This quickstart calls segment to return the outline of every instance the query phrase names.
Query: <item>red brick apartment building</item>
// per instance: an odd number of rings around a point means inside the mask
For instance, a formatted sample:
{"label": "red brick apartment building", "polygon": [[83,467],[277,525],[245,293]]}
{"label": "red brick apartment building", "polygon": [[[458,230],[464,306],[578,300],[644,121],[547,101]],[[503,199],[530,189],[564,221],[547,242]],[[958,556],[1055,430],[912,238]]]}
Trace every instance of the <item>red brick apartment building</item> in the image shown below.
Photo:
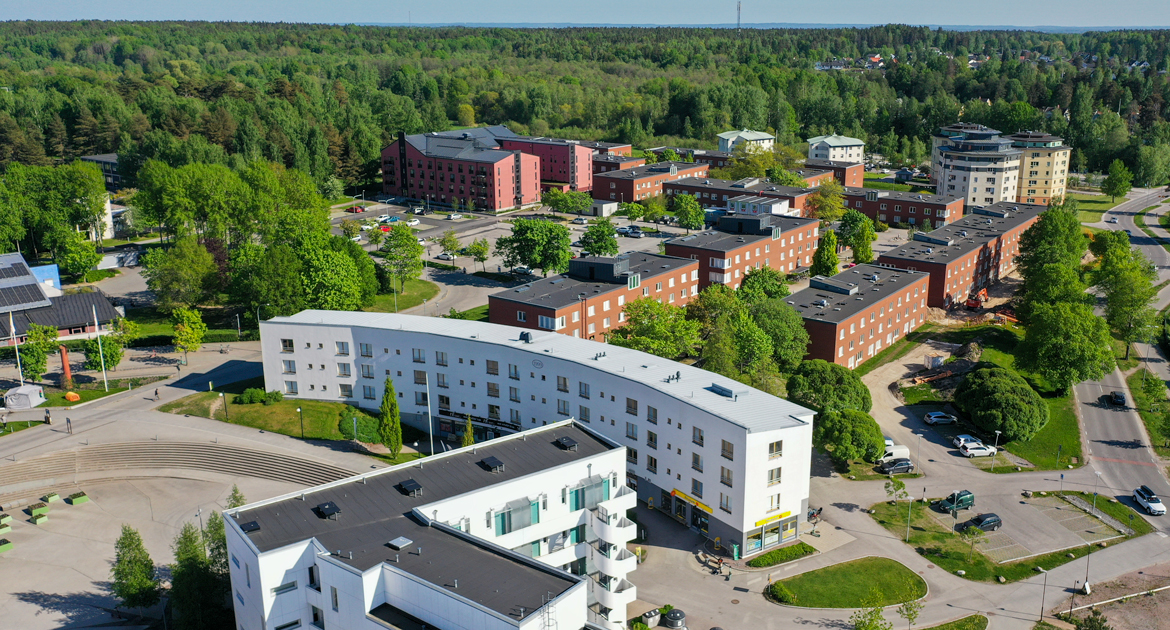
{"label": "red brick apartment building", "polygon": [[679,162],[662,162],[653,164],[595,174],[594,181],[593,198],[597,200],[625,202],[636,202],[663,194],[664,185],[684,178],[705,176],[709,168],[707,164]]}
{"label": "red brick apartment building", "polygon": [[703,208],[725,208],[729,199],[746,194],[762,197],[788,200],[790,210],[795,214],[803,214],[804,204],[808,197],[815,190],[771,184],[758,178],[747,178],[735,181],[700,177],[693,177],[668,183],[663,188],[667,195],[689,194],[695,197]]}
{"label": "red brick apartment building", "polygon": [[625,319],[623,308],[627,302],[643,297],[651,297],[661,302],[683,307],[698,291],[699,262],[694,260],[641,252],[634,252],[613,258],[587,257],[572,260],[567,273],[538,280],[489,296],[489,322],[526,328],[548,330],[571,336],[602,340],[609,331],[622,325]]}
{"label": "red brick apartment building", "polygon": [[837,363],[852,369],[925,323],[927,311],[927,294],[930,277],[927,273],[888,268],[867,264],[855,266],[831,277],[814,276],[808,287],[784,299],[804,318],[804,326],[810,337],[807,358]]}
{"label": "red brick apartment building", "polygon": [[717,229],[671,239],[665,243],[666,255],[697,260],[699,264],[699,290],[714,284],[725,284],[737,289],[749,269],[769,266],[788,273],[810,264],[819,240],[819,221],[815,219],[774,215],[752,215],[737,214],[720,217]]}
{"label": "red brick apartment building", "polygon": [[615,143],[596,141],[576,141],[582,146],[586,147],[599,154],[606,155],[631,156],[633,150],[632,145],[624,143]]}
{"label": "red brick apartment building", "polygon": [[588,192],[592,190],[593,169],[592,164],[593,150],[574,141],[550,138],[521,136],[511,137],[502,136],[495,139],[499,147],[506,151],[517,151],[539,157],[541,188],[563,188],[567,185],[569,191]]}
{"label": "red brick apartment building", "polygon": [[653,154],[661,161],[662,155],[666,150],[671,149],[675,151],[677,155],[685,160],[689,160],[695,163],[703,163],[708,165],[713,168],[724,168],[731,165],[732,153],[723,151],[663,146],[649,149],[647,151]]}
{"label": "red brick apartment building", "polygon": [[637,167],[646,165],[646,159],[629,156],[595,153],[592,157],[592,165],[594,174]]}
{"label": "red brick apartment building", "polygon": [[822,182],[835,179],[835,173],[831,170],[808,167],[809,168],[793,169],[791,170],[804,180],[806,187],[811,188],[820,186]]}
{"label": "red brick apartment building", "polygon": [[804,164],[806,168],[821,170],[830,170],[841,185],[847,187],[864,187],[864,165],[859,163],[819,159],[807,159]]}
{"label": "red brick apartment building", "polygon": [[478,128],[458,132],[418,134],[407,136],[401,133],[396,141],[382,150],[383,192],[388,195],[424,200],[439,204],[450,204],[456,200],[465,207],[471,204],[478,210],[495,211],[522,207],[540,202],[540,157],[518,151],[501,150],[495,140],[495,133],[512,133],[504,127],[494,128]]}
{"label": "red brick apartment building", "polygon": [[921,226],[929,222],[935,229],[962,218],[964,207],[964,198],[951,195],[940,195],[860,188],[845,188],[843,203],[848,208],[857,209],[871,219],[889,224],[904,223]]}
{"label": "red brick apartment building", "polygon": [[1015,270],[1021,234],[1036,221],[1046,206],[1000,202],[987,207],[975,206],[971,213],[959,220],[930,232],[917,232],[912,242],[882,254],[877,261],[880,266],[930,273],[930,283],[927,301],[928,307],[949,308],[960,306],[967,298]]}

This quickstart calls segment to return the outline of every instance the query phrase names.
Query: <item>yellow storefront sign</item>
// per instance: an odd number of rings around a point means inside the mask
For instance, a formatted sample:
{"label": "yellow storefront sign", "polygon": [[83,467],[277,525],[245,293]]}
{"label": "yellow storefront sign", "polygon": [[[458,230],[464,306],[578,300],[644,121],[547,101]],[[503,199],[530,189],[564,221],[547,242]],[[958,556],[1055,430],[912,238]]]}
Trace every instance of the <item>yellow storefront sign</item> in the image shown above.
{"label": "yellow storefront sign", "polygon": [[777,521],[789,517],[791,514],[791,510],[783,513],[771,516],[759,521],[755,522],[755,527],[761,527],[769,523]]}
{"label": "yellow storefront sign", "polygon": [[688,503],[709,514],[712,514],[712,509],[708,506],[698,501],[686,494],[674,488],[671,493],[672,496],[679,498]]}

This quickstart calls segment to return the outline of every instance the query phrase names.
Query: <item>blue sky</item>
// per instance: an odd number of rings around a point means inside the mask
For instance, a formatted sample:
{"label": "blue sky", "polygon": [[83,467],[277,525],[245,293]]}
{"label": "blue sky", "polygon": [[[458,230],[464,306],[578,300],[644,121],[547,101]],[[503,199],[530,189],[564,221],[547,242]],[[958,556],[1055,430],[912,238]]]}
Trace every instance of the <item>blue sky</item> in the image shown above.
{"label": "blue sky", "polygon": [[[590,0],[574,3],[541,0],[429,0],[422,3],[398,0],[165,0],[50,0],[34,1],[0,0],[0,19],[39,19],[206,20],[387,23],[511,23],[723,24],[735,22],[735,0],[673,0],[635,3],[612,0]],[[835,0],[831,3],[749,0],[744,2],[744,23],[838,23],[842,24],[899,23],[960,25],[1073,26],[1170,26],[1170,0],[1132,0],[1118,6],[1095,0],[1069,0],[1035,3],[1012,0],[986,0],[978,3],[913,0],[878,2],[871,0]]]}

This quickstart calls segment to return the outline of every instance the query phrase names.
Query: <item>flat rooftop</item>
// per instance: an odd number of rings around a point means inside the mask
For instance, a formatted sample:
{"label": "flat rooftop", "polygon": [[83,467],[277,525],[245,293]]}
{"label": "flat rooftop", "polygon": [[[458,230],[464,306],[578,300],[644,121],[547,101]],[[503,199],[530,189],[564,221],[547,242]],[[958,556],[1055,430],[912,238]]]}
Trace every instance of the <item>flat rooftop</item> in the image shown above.
{"label": "flat rooftop", "polygon": [[915,240],[880,255],[879,257],[919,262],[948,263],[983,246],[1033,219],[1046,209],[1044,205],[1001,202],[985,208],[974,208],[972,213],[954,222],[929,232],[919,232],[915,234]]}
{"label": "flat rooftop", "polygon": [[[667,244],[704,249],[719,252],[725,252],[734,250],[749,244],[761,241],[771,241],[771,234],[760,235],[731,233],[714,230],[709,230],[668,240]],[[770,215],[772,226],[780,228],[782,233],[800,229],[819,224],[819,220],[814,218],[797,217],[782,215]]]}
{"label": "flat rooftop", "polygon": [[876,192],[880,201],[892,200],[897,201],[927,203],[946,205],[958,200],[963,200],[963,197],[952,195],[941,195],[890,190],[846,187],[843,194],[847,197],[863,197],[870,192]]}
{"label": "flat rooftop", "polygon": [[666,185],[685,186],[714,191],[741,194],[749,193],[758,194],[770,194],[794,197],[810,194],[816,189],[785,186],[762,181],[758,183],[749,185],[741,185],[736,181],[703,177],[690,177],[667,183]]}
{"label": "flat rooftop", "polygon": [[612,154],[603,154],[597,153],[592,156],[592,162],[601,162],[622,163],[638,161],[644,163],[646,158]]}
{"label": "flat rooftop", "polygon": [[[489,297],[552,309],[560,309],[578,304],[578,295],[584,293],[591,298],[610,291],[627,288],[627,278],[623,276],[613,281],[589,280],[566,273],[541,279],[516,287],[495,293]],[[642,283],[650,282],[655,276],[671,273],[696,263],[692,259],[641,252],[632,252],[622,257],[629,259],[629,274],[640,274]],[[581,260],[592,260],[588,257]]]}
{"label": "flat rooftop", "polygon": [[792,171],[803,178],[807,179],[811,177],[818,177],[833,173],[832,170],[813,168],[800,168],[796,169],[792,169]]}
{"label": "flat rooftop", "polygon": [[805,159],[805,166],[816,168],[846,168],[860,165],[860,163],[854,162],[849,162],[837,160],[813,159]]}
{"label": "flat rooftop", "polygon": [[[339,561],[364,572],[385,562],[434,585],[447,588],[494,611],[519,619],[520,606],[529,614],[539,609],[547,592],[562,593],[578,582],[570,576],[534,560],[528,561],[503,552],[491,544],[426,525],[411,512],[415,509],[619,448],[574,425],[562,423],[478,444],[474,451],[455,451],[376,471],[303,491],[279,498],[240,509],[232,515],[238,523],[257,522],[259,529],[246,535],[262,553],[314,538]],[[492,472],[480,463],[493,455],[504,464],[504,471]],[[321,516],[317,508],[329,502],[341,510],[333,519]],[[418,496],[409,496],[400,484],[412,479],[423,488]],[[560,437],[571,437],[578,445],[574,452],[555,444]],[[392,549],[387,543],[402,536],[412,542],[401,550]]]}
{"label": "flat rooftop", "polygon": [[846,320],[882,301],[920,280],[928,279],[929,274],[864,264],[846,270],[831,277],[817,276],[812,279],[809,287],[787,297],[785,301],[807,320],[838,323]]}
{"label": "flat rooftop", "polygon": [[676,167],[677,172],[686,172],[697,168],[706,169],[708,165],[701,163],[675,162],[660,162],[626,169],[593,174],[594,178],[604,178],[627,179],[631,180],[660,175],[668,173],[671,166]]}
{"label": "flat rooftop", "polygon": [[[447,337],[484,344],[482,356],[493,356],[496,347],[503,346],[528,352],[534,360],[553,356],[641,385],[653,388],[684,406],[697,408],[750,433],[805,426],[811,423],[814,411],[712,372],[638,351],[549,331],[533,330],[483,322],[387,313],[378,313],[307,310],[288,317],[278,317],[262,322],[262,326],[295,324],[336,326],[401,331]],[[735,400],[718,393],[714,386],[741,392]],[[518,338],[522,332],[531,335],[531,343],[525,343]],[[816,219],[803,219],[811,224]]]}

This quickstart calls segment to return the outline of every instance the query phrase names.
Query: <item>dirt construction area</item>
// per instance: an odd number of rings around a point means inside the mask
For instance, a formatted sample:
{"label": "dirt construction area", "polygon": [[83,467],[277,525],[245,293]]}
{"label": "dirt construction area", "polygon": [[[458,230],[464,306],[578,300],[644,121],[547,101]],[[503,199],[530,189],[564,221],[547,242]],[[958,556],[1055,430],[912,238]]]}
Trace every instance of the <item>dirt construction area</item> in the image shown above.
{"label": "dirt construction area", "polygon": [[[1129,595],[1134,595],[1120,601],[1104,604],[1098,607],[1112,628],[1130,630],[1163,630],[1168,627],[1166,611],[1170,603],[1170,588],[1150,595],[1151,590],[1170,585],[1170,562],[1127,574],[1109,582],[1093,584],[1091,596],[1077,595],[1052,608],[1051,613],[1067,612],[1071,606],[1078,607]],[[1076,618],[1085,618],[1089,613],[1089,608],[1072,613]]]}

